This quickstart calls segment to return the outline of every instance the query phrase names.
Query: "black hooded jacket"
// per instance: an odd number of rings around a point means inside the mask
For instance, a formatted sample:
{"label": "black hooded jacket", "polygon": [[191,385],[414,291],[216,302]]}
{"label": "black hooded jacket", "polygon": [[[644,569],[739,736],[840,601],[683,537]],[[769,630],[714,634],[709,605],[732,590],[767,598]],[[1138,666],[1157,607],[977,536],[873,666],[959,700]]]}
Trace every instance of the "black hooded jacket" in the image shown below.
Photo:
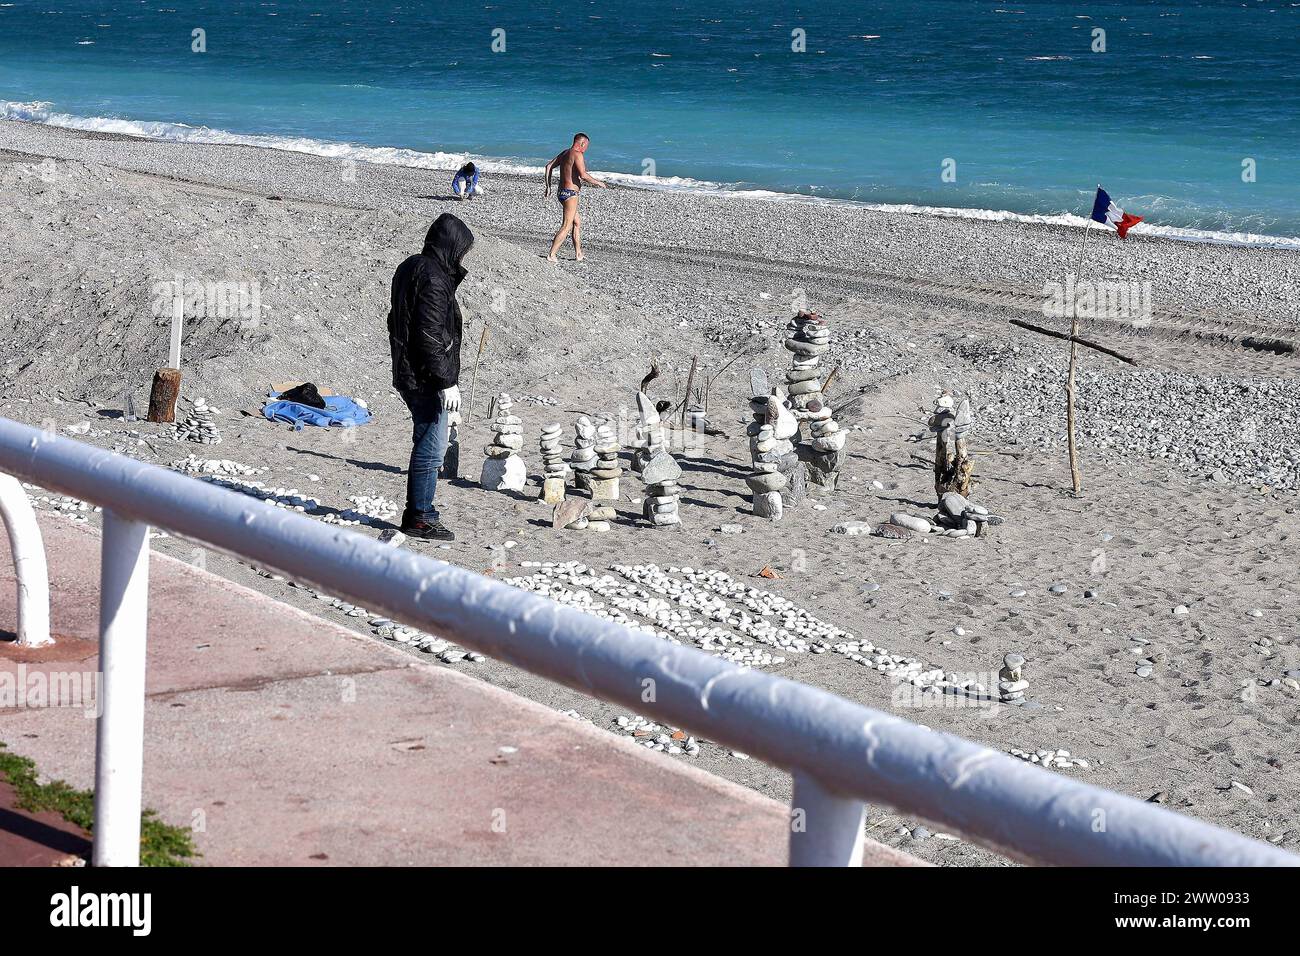
{"label": "black hooded jacket", "polygon": [[460,263],[475,241],[470,229],[456,216],[445,213],[437,218],[429,229],[422,252],[407,259],[396,269],[391,286],[391,306],[387,321],[393,370],[393,386],[402,392],[429,395],[459,383],[462,315],[455,298],[456,289],[467,273]]}

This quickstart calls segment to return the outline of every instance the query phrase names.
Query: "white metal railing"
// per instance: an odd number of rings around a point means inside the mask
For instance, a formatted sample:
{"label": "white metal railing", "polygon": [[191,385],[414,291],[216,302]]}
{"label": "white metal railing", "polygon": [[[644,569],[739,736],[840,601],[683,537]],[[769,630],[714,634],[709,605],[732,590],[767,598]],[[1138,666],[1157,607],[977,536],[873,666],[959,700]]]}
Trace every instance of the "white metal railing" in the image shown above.
{"label": "white metal railing", "polygon": [[0,473],[0,522],[6,529],[13,561],[17,586],[17,613],[16,634],[18,645],[37,647],[51,643],[50,627],[48,574],[42,536],[31,504],[19,481],[9,475]]}
{"label": "white metal railing", "polygon": [[[104,507],[101,615],[102,711],[97,730],[95,864],[132,866],[138,862],[148,557],[147,526],[151,524],[283,573],[547,678],[727,744],[793,773],[793,802],[805,826],[791,828],[789,859],[792,865],[852,865],[862,861],[864,807],[869,800],[943,826],[968,839],[1023,862],[1076,865],[1300,865],[1300,857],[1228,830],[1057,774],[946,733],[937,732],[798,683],[737,665],[577,611],[485,577],[173,472],[0,418],[0,470]],[[655,701],[642,700],[645,680],[655,683]]]}

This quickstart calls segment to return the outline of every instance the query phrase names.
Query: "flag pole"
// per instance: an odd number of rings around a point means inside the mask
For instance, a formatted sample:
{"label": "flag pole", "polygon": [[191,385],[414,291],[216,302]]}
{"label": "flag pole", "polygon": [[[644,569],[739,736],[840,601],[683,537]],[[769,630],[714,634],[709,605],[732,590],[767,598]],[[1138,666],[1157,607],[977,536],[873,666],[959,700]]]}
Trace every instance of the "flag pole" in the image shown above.
{"label": "flag pole", "polygon": [[1077,337],[1079,332],[1078,313],[1078,298],[1075,290],[1080,277],[1086,246],[1090,231],[1092,219],[1090,214],[1085,228],[1071,294],[1071,346],[1066,388],[1067,406],[1067,441],[1073,493],[1076,497],[1082,492],[1082,478],[1077,454],[1075,418],[1076,371],[1078,362]]}

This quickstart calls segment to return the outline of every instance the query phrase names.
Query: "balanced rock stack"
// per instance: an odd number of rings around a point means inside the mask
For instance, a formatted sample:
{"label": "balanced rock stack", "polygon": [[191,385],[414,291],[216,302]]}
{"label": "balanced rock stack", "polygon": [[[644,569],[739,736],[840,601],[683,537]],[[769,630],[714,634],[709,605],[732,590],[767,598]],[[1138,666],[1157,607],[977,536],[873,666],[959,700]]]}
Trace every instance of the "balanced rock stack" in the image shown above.
{"label": "balanced rock stack", "polygon": [[620,447],[614,427],[606,422],[597,425],[595,446],[596,464],[589,472],[592,500],[618,500],[620,491],[618,482],[623,472],[618,458]]}
{"label": "balanced rock stack", "polygon": [[486,460],[483,465],[480,478],[481,487],[491,490],[504,490],[523,491],[527,476],[526,468],[518,453],[522,446],[522,424],[519,418],[510,414],[512,402],[508,393],[501,393],[495,402],[496,414],[493,424],[494,433],[491,443],[485,447]]}
{"label": "balanced rock stack", "polygon": [[840,468],[840,458],[847,434],[834,419],[832,409],[820,394],[806,403],[804,413],[809,423],[811,440],[800,446],[800,458],[805,464],[807,481],[828,491],[836,490]]}
{"label": "balanced rock stack", "polygon": [[648,461],[642,472],[642,478],[646,483],[645,498],[643,504],[643,517],[655,526],[680,525],[679,506],[681,467],[668,452],[661,451]]}
{"label": "balanced rock stack", "polygon": [[751,453],[753,460],[753,469],[746,482],[753,496],[753,510],[756,515],[774,520],[782,517],[784,509],[781,491],[788,483],[787,477],[779,471],[777,462],[764,460],[776,454],[777,442],[773,427],[766,423],[759,426],[756,433],[751,437]]}
{"label": "balanced rock stack", "polygon": [[811,312],[799,312],[787,326],[788,336],[784,342],[786,349],[793,353],[792,367],[787,371],[786,376],[790,399],[798,418],[804,419],[810,403],[821,397],[820,357],[829,347],[830,330],[820,316]]}
{"label": "balanced rock stack", "polygon": [[1029,682],[1023,678],[1023,668],[1025,664],[1025,658],[1019,653],[1009,653],[1004,658],[1004,665],[999,672],[999,695],[1002,702],[1011,703],[1023,700],[1025,692],[1029,686]]}
{"label": "balanced rock stack", "polygon": [[596,427],[587,416],[579,416],[575,426],[576,435],[574,448],[570,458],[570,465],[573,472],[576,486],[584,489],[590,487],[590,473],[595,466],[597,457],[594,447],[597,431]]}
{"label": "balanced rock stack", "polygon": [[548,504],[557,504],[565,499],[565,480],[569,469],[563,459],[561,444],[562,431],[559,422],[544,426],[539,443],[544,470],[542,500]]}
{"label": "balanced rock stack", "polygon": [[645,392],[637,391],[637,399],[640,421],[637,428],[636,441],[637,449],[633,457],[633,469],[640,471],[664,449],[664,430],[661,417],[654,403]]}
{"label": "balanced rock stack", "polygon": [[746,480],[754,497],[755,514],[775,519],[782,516],[785,504],[797,505],[804,496],[805,482],[804,471],[791,440],[798,433],[799,423],[788,405],[783,389],[769,389],[766,373],[759,369],[752,369],[750,377],[751,394],[750,407],[754,420],[747,428],[754,471]]}

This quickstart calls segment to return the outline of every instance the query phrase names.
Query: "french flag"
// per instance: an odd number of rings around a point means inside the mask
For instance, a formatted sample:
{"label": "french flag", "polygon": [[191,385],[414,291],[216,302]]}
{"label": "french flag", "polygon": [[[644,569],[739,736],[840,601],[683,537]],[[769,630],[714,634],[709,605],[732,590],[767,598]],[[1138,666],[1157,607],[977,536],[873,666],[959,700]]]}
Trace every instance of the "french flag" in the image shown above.
{"label": "french flag", "polygon": [[1105,225],[1110,225],[1116,228],[1119,238],[1123,239],[1130,228],[1142,220],[1142,218],[1125,212],[1116,205],[1106,191],[1098,187],[1091,216],[1091,219]]}

